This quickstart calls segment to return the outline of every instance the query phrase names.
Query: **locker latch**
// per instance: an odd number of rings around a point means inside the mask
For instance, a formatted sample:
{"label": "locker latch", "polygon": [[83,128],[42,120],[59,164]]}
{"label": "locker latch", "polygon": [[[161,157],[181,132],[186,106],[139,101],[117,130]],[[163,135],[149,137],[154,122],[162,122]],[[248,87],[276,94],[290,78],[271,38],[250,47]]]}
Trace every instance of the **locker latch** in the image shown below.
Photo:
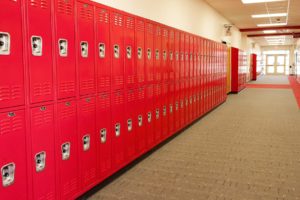
{"label": "locker latch", "polygon": [[67,143],[62,144],[61,148],[62,154],[62,160],[68,160],[70,157],[70,152],[71,146],[70,142],[65,142]]}
{"label": "locker latch", "polygon": [[181,109],[184,107],[184,103],[182,99],[180,102],[180,105]]}
{"label": "locker latch", "polygon": [[194,94],[194,104],[196,101],[196,96]]}
{"label": "locker latch", "polygon": [[128,119],[127,123],[129,133],[131,130],[132,132],[132,120],[130,119]]}
{"label": "locker latch", "polygon": [[83,40],[80,44],[81,50],[81,56],[85,58],[88,57],[88,42],[84,41]]}
{"label": "locker latch", "polygon": [[15,112],[9,112],[8,115],[8,117],[15,117],[16,116]]}
{"label": "locker latch", "polygon": [[83,136],[82,140],[83,144],[83,151],[88,151],[90,148],[90,135],[87,135]]}
{"label": "locker latch", "polygon": [[104,43],[100,43],[99,46],[99,57],[101,58],[105,58],[105,44]]}
{"label": "locker latch", "polygon": [[32,36],[31,38],[32,54],[32,55],[37,56],[42,56],[42,38],[39,36]]}
{"label": "locker latch", "polygon": [[114,57],[118,59],[120,56],[120,50],[119,45],[114,45]]}
{"label": "locker latch", "polygon": [[193,61],[193,55],[194,54],[190,53],[190,61]]}
{"label": "locker latch", "polygon": [[128,46],[126,49],[126,53],[127,59],[131,59],[132,55],[132,50],[131,46]]}
{"label": "locker latch", "polygon": [[121,126],[120,128],[120,123],[116,123],[118,124],[115,124],[115,134],[118,138],[119,137],[121,133],[121,128],[120,130]]}
{"label": "locker latch", "polygon": [[8,33],[0,32],[0,55],[9,55],[10,53],[10,34]]}
{"label": "locker latch", "polygon": [[188,53],[186,53],[185,58],[186,62],[187,61],[189,60],[189,56]]}
{"label": "locker latch", "polygon": [[138,124],[140,128],[143,124],[143,119],[142,115],[139,115],[138,118]]}
{"label": "locker latch", "polygon": [[170,60],[173,61],[173,52],[170,52]]}
{"label": "locker latch", "polygon": [[163,54],[163,60],[167,60],[167,53],[164,49]]}
{"label": "locker latch", "polygon": [[189,99],[189,103],[192,104],[193,102],[193,100],[192,95]]}
{"label": "locker latch", "polygon": [[157,60],[161,59],[159,57],[159,50],[157,49],[156,48],[155,55],[156,60]]}
{"label": "locker latch", "polygon": [[137,51],[138,55],[138,59],[142,59],[142,48],[140,47],[138,47],[138,53]]}
{"label": "locker latch", "polygon": [[163,116],[166,116],[167,113],[167,109],[165,105],[163,108]]}
{"label": "locker latch", "polygon": [[147,56],[148,60],[151,60],[151,49],[149,47],[147,50]]}
{"label": "locker latch", "polygon": [[3,166],[2,166],[1,170],[2,178],[2,183],[3,187],[7,187],[13,184],[14,183],[15,173],[15,165],[14,163],[11,163],[7,164]]}
{"label": "locker latch", "polygon": [[176,101],[175,106],[176,111],[178,111],[179,107],[178,102],[177,103]]}
{"label": "locker latch", "polygon": [[35,155],[35,156],[36,172],[40,172],[44,170],[46,166],[46,152],[42,151]]}
{"label": "locker latch", "polygon": [[187,107],[189,102],[188,97],[187,99],[186,97],[185,102],[186,107]]}
{"label": "locker latch", "polygon": [[65,39],[59,39],[59,55],[63,57],[66,57],[68,54],[68,41]]}
{"label": "locker latch", "polygon": [[101,143],[106,143],[107,137],[107,131],[104,127],[104,129],[101,129],[100,132],[100,137]]}
{"label": "locker latch", "polygon": [[148,112],[147,117],[148,115],[148,123],[150,123],[152,119],[152,115],[151,112]]}
{"label": "locker latch", "polygon": [[181,52],[181,61],[184,61],[184,54],[185,53]]}
{"label": "locker latch", "polygon": [[174,105],[170,104],[170,113],[173,113],[173,106]]}
{"label": "locker latch", "polygon": [[179,59],[179,54],[180,53],[176,52],[176,61],[180,60]]}
{"label": "locker latch", "polygon": [[156,109],[156,119],[159,119],[159,109]]}

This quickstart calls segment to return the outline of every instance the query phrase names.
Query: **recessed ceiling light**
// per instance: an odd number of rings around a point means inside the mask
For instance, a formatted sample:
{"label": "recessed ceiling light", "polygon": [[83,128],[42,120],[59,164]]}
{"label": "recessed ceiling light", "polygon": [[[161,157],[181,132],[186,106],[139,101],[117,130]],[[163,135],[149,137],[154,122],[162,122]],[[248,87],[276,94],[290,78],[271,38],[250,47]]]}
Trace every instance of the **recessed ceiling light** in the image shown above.
{"label": "recessed ceiling light", "polygon": [[285,1],[287,0],[241,0],[243,4],[244,2],[244,4],[259,3],[272,2]]}
{"label": "recessed ceiling light", "polygon": [[270,14],[260,14],[252,15],[252,18],[262,18],[277,17],[286,17],[287,15],[287,13],[272,13]]}
{"label": "recessed ceiling light", "polygon": [[274,30],[264,30],[263,33],[268,34],[276,33],[278,31]]}
{"label": "recessed ceiling light", "polygon": [[270,24],[257,24],[258,27],[265,27],[278,26],[284,26],[288,24],[286,23],[274,23]]}

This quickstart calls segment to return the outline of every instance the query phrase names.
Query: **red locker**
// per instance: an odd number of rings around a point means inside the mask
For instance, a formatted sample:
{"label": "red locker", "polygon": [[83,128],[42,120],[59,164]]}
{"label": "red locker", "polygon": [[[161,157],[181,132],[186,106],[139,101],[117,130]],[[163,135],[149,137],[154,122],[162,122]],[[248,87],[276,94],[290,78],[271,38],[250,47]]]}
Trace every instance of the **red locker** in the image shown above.
{"label": "red locker", "polygon": [[184,48],[185,56],[184,74],[184,78],[186,79],[190,78],[190,49],[191,51],[190,46],[190,37],[188,33],[186,33],[185,36]]}
{"label": "red locker", "polygon": [[174,107],[175,115],[174,113],[175,117],[174,121],[175,129],[174,127],[175,131],[175,132],[179,131],[181,127],[180,124],[180,116],[181,118],[180,111],[180,81],[176,81],[175,83],[174,100]]}
{"label": "red locker", "polygon": [[174,76],[174,80],[179,81],[180,79],[180,32],[176,31],[175,33],[174,44],[174,62],[175,62],[174,67],[175,69],[174,68],[175,73]]}
{"label": "red locker", "polygon": [[0,113],[0,153],[1,157],[0,162],[0,167],[2,176],[0,189],[1,199],[28,199],[27,190],[27,174],[26,153],[25,118],[25,114],[24,110],[13,110],[9,112]]}
{"label": "red locker", "polygon": [[185,77],[185,36],[184,32],[180,32],[180,39],[179,43],[180,53],[180,69],[179,76],[180,80],[183,80]]}
{"label": "red locker", "polygon": [[27,1],[26,6],[27,31],[28,58],[29,81],[30,93],[30,103],[35,103],[40,102],[49,101],[54,99],[53,82],[52,50],[51,25],[51,0],[46,0],[42,1],[37,1],[31,2]]}
{"label": "red locker", "polygon": [[194,82],[193,78],[194,80],[194,36],[192,35],[190,35],[190,43],[189,48],[190,54],[189,58],[190,62],[189,71],[190,71],[189,76],[189,97],[190,101],[189,106],[189,122],[191,122],[193,118],[193,111],[194,105],[193,96]]}
{"label": "red locker", "polygon": [[155,54],[153,46],[154,44],[154,26],[152,23],[148,22],[146,23],[145,38],[145,51],[147,51],[146,54],[145,62],[146,72],[145,74],[147,83],[152,83],[154,79],[154,54]]}
{"label": "red locker", "polygon": [[169,96],[169,84],[167,83],[162,83],[162,92],[161,96],[162,108],[162,138],[166,138],[169,134],[169,119],[168,121],[169,115],[169,102],[168,104]]}
{"label": "red locker", "polygon": [[135,52],[139,50],[135,50],[135,18],[132,16],[124,16],[125,23],[124,28],[124,46],[126,50],[126,53],[124,61],[125,75],[125,82],[127,87],[132,87],[136,84],[137,80],[137,70],[135,64]]}
{"label": "red locker", "polygon": [[141,18],[137,18],[136,21],[136,57],[134,57],[136,61],[137,69],[137,81],[139,85],[143,84],[145,80],[145,24],[143,19]]}
{"label": "red locker", "polygon": [[93,184],[94,184],[97,179],[97,162],[96,158],[97,152],[96,142],[97,138],[95,132],[96,102],[95,97],[87,97],[79,100],[78,105],[78,136],[79,160],[79,169],[80,175],[81,189],[87,188]]}
{"label": "red locker", "polygon": [[72,97],[76,97],[75,87],[76,89],[76,75],[75,52],[75,31],[74,0],[69,1],[54,1],[54,42],[53,44],[56,69],[57,87],[57,98],[60,99]]}
{"label": "red locker", "polygon": [[0,18],[2,19],[0,23],[0,64],[1,68],[0,81],[0,108],[11,107],[13,106],[24,105],[24,72],[23,61],[22,24],[21,5],[21,1],[10,1],[6,0],[0,2],[0,7],[3,8],[0,14]]}
{"label": "red locker", "polygon": [[115,90],[113,91],[112,92],[112,122],[111,127],[113,131],[112,132],[112,158],[113,168],[115,169],[120,167],[124,164],[125,154],[125,129],[127,125],[127,121],[125,124],[125,118],[124,120],[125,112],[124,107],[125,101],[125,97],[124,90]]}
{"label": "red locker", "polygon": [[77,8],[76,25],[77,23],[76,30],[76,34],[77,56],[77,63],[79,79],[79,95],[87,95],[95,93],[95,67],[94,58],[95,60],[94,53],[94,7],[90,4],[77,1]]}
{"label": "red locker", "polygon": [[95,54],[97,81],[97,92],[104,92],[110,90],[111,82],[111,56],[110,51],[111,53],[110,34],[110,12],[107,8],[101,7],[98,4],[95,8],[95,43],[98,53]]}
{"label": "red locker", "polygon": [[175,100],[175,86],[174,82],[171,82],[169,85],[168,102],[168,134],[169,136],[175,133],[175,108],[174,104]]}
{"label": "red locker", "polygon": [[115,89],[123,89],[124,87],[124,54],[123,50],[125,50],[124,47],[124,29],[123,31],[124,23],[124,16],[120,13],[116,11],[112,11],[111,14],[111,18],[110,37],[110,42],[112,46],[112,88]]}
{"label": "red locker", "polygon": [[176,59],[175,52],[175,31],[172,29],[170,29],[169,32],[169,43],[168,47],[169,55],[169,60],[168,67],[169,79],[170,81],[174,81],[175,79],[175,69],[176,71],[175,66]]}
{"label": "red locker", "polygon": [[181,128],[185,127],[185,109],[186,105],[185,92],[185,82],[186,81],[182,80],[180,82],[180,126]]}
{"label": "red locker", "polygon": [[145,109],[145,113],[147,117],[147,119],[145,122],[146,128],[147,141],[147,145],[148,149],[154,146],[154,124],[155,118],[154,99],[154,89],[153,84],[147,84],[146,88],[146,92]]}
{"label": "red locker", "polygon": [[132,107],[136,108],[137,118],[136,116],[137,124],[136,140],[137,144],[137,152],[140,156],[140,154],[145,152],[147,147],[146,119],[147,118],[145,113],[146,93],[145,88],[144,86],[140,86],[138,89],[137,94],[137,98],[136,105]]}
{"label": "red locker", "polygon": [[169,71],[168,66],[168,59],[169,61],[168,54],[169,54],[168,49],[168,45],[169,33],[167,27],[163,27],[162,30],[162,59],[161,63],[162,79],[165,83],[166,82],[169,80],[169,76],[168,71]]}
{"label": "red locker", "polygon": [[77,108],[75,99],[69,101],[61,102],[57,104],[57,121],[57,125],[56,148],[57,176],[59,178],[57,188],[58,194],[60,199],[73,199],[78,191],[80,180],[79,181],[78,160],[78,152],[77,119]]}
{"label": "red locker", "polygon": [[155,84],[154,87],[154,111],[153,115],[154,123],[154,129],[155,133],[154,134],[154,139],[156,145],[161,140],[162,136],[162,104],[161,99],[162,89],[162,85],[160,84]]}
{"label": "red locker", "polygon": [[162,60],[161,56],[162,54],[161,50],[162,46],[162,42],[161,38],[162,34],[162,30],[160,26],[159,25],[155,25],[154,45],[154,52],[155,50],[153,57],[154,55],[154,80],[156,83],[160,83],[162,80],[162,71],[161,67],[162,61],[160,60]]}
{"label": "red locker", "polygon": [[54,105],[47,105],[45,106],[36,107],[30,109],[31,123],[30,125],[31,129],[31,156],[33,180],[32,184],[33,188],[33,199],[56,199],[55,182],[55,166],[54,131]]}
{"label": "red locker", "polygon": [[112,135],[113,133],[111,127],[111,98],[110,91],[104,91],[106,92],[102,92],[97,96],[96,113],[96,130],[97,136],[96,134],[97,146],[97,170],[99,174],[100,180],[102,180],[110,175],[111,175],[112,165]]}

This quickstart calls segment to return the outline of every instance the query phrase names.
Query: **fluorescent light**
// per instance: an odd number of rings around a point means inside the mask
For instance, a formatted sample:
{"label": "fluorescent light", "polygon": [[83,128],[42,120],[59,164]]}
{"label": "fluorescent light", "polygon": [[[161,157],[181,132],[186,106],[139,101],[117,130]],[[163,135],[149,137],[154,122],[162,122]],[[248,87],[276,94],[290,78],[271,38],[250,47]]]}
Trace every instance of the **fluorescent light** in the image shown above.
{"label": "fluorescent light", "polygon": [[286,23],[274,23],[270,24],[257,24],[258,27],[265,27],[278,26],[284,26],[288,24]]}
{"label": "fluorescent light", "polygon": [[271,14],[260,14],[252,15],[252,18],[262,18],[277,17],[286,17],[287,15],[287,13],[273,13]]}
{"label": "fluorescent light", "polygon": [[263,33],[268,34],[276,33],[278,31],[274,30],[264,30]]}
{"label": "fluorescent light", "polygon": [[272,2],[285,1],[287,0],[241,0],[242,2],[242,3],[246,4],[259,3]]}

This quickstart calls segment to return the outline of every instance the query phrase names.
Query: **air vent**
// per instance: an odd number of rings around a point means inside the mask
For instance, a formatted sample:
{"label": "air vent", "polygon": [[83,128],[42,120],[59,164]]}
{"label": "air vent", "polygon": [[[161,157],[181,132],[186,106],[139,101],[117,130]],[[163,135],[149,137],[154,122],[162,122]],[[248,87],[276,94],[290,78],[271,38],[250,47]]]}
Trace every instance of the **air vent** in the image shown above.
{"label": "air vent", "polygon": [[73,6],[71,2],[72,1],[66,0],[58,0],[58,4],[57,8],[59,13],[62,14],[68,15],[72,16],[73,12]]}
{"label": "air vent", "polygon": [[130,29],[134,29],[134,19],[130,17],[127,17],[126,20],[126,28]]}
{"label": "air vent", "polygon": [[93,20],[93,7],[88,5],[89,4],[82,4],[82,6],[80,8],[80,15],[81,19],[87,20],[88,21]]}
{"label": "air vent", "polygon": [[105,23],[109,23],[109,14],[107,10],[105,9],[101,9],[98,13],[98,18],[99,22]]}
{"label": "air vent", "polygon": [[114,21],[114,25],[117,26],[121,26],[122,28],[123,24],[123,18],[120,14],[114,13],[114,18],[113,16]]}
{"label": "air vent", "polygon": [[46,0],[28,0],[30,5],[37,8],[47,9],[48,7],[48,1]]}
{"label": "air vent", "polygon": [[140,20],[139,21],[138,19],[137,23],[136,27],[137,25],[137,30],[143,32],[144,32],[145,26],[144,27],[144,22]]}

